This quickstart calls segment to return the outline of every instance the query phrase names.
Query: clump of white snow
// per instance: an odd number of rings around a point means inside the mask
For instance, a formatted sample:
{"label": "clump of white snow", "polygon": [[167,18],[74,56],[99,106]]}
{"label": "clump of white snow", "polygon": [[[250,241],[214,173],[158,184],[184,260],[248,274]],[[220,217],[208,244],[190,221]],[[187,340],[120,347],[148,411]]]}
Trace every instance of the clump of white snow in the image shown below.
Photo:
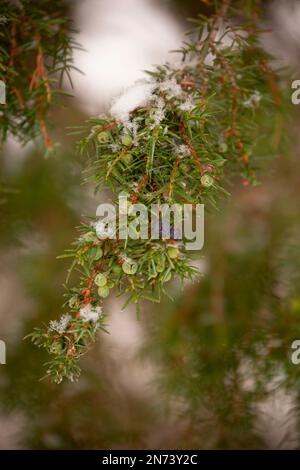
{"label": "clump of white snow", "polygon": [[144,80],[137,80],[132,86],[127,88],[113,103],[110,109],[110,113],[115,119],[124,123],[128,122],[130,118],[130,113],[136,109],[136,108],[146,106],[151,98],[155,87],[155,84],[152,82]]}
{"label": "clump of white snow", "polygon": [[179,158],[183,158],[191,155],[191,153],[190,149],[187,145],[183,144],[182,144],[178,146],[177,153],[179,157]]}
{"label": "clump of white snow", "polygon": [[178,106],[181,111],[185,111],[190,112],[195,108],[195,104],[191,96],[188,96],[184,102],[183,102]]}
{"label": "clump of white snow", "polygon": [[72,319],[71,315],[67,314],[63,314],[59,321],[56,320],[50,321],[49,327],[51,331],[52,330],[55,331],[60,334],[63,334],[66,330],[68,326],[71,319]]}
{"label": "clump of white snow", "polygon": [[174,77],[165,80],[159,83],[159,87],[160,91],[165,92],[166,94],[167,99],[178,98],[181,96],[183,90]]}
{"label": "clump of white snow", "polygon": [[164,100],[160,97],[155,97],[154,102],[154,106],[150,113],[150,116],[153,121],[153,125],[149,127],[152,129],[159,126],[165,117],[166,109]]}
{"label": "clump of white snow", "polygon": [[137,120],[133,119],[133,120],[130,121],[130,120],[123,122],[124,126],[124,130],[126,131],[132,136],[133,140],[133,144],[137,146],[139,142],[138,137],[138,124]]}
{"label": "clump of white snow", "polygon": [[248,99],[243,102],[245,103],[243,103],[245,107],[250,107],[254,108],[254,107],[258,106],[262,98],[262,96],[259,91],[255,91]]}
{"label": "clump of white snow", "polygon": [[86,321],[91,321],[95,323],[100,319],[102,313],[102,309],[99,305],[95,307],[90,304],[87,304],[87,305],[80,309],[80,317],[83,321],[88,322]]}

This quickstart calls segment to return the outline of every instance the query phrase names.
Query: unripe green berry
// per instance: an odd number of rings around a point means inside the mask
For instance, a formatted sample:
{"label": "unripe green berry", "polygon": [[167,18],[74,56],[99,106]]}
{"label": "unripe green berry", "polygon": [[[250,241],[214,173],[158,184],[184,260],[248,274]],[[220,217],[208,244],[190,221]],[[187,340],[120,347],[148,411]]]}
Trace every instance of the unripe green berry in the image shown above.
{"label": "unripe green berry", "polygon": [[138,266],[136,262],[132,261],[126,261],[122,264],[122,268],[124,272],[125,273],[130,275],[134,275],[136,273],[137,269]]}
{"label": "unripe green berry", "polygon": [[121,137],[121,141],[123,145],[128,146],[132,144],[132,137],[130,135],[126,134]]}
{"label": "unripe green berry", "polygon": [[98,138],[99,143],[105,143],[109,142],[110,138],[110,134],[107,132],[103,132],[105,131],[101,132],[97,135],[97,140]]}
{"label": "unripe green berry", "polygon": [[171,259],[175,259],[177,258],[179,254],[179,250],[178,248],[174,246],[175,247],[169,247],[167,250],[167,252],[169,256]]}
{"label": "unripe green berry", "polygon": [[219,146],[219,152],[224,153],[226,153],[228,150],[228,145],[225,143],[221,143]]}
{"label": "unripe green berry", "polygon": [[201,182],[202,186],[206,187],[207,188],[211,187],[213,185],[214,181],[212,177],[210,175],[206,174],[201,177]]}
{"label": "unripe green berry", "polygon": [[133,159],[132,155],[133,154],[127,153],[122,157],[121,161],[126,165],[130,165],[131,164]]}
{"label": "unripe green berry", "polygon": [[107,278],[104,274],[100,273],[95,277],[95,283],[98,287],[102,287],[106,285],[107,283]]}
{"label": "unripe green berry", "polygon": [[99,287],[98,290],[98,295],[103,298],[109,297],[108,296],[110,291],[108,286],[104,285],[106,286]]}

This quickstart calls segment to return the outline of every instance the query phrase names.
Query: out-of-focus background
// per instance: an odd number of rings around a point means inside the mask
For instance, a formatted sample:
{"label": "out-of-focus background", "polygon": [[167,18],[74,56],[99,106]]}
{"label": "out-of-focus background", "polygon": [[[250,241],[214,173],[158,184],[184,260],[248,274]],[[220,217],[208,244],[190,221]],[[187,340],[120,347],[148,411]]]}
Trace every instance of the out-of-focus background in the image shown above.
{"label": "out-of-focus background", "polygon": [[[299,146],[294,138],[291,154],[275,161],[261,177],[261,186],[244,188],[233,182],[230,189],[232,196],[217,212],[208,214],[206,220],[206,241],[200,262],[203,276],[199,283],[186,286],[183,292],[173,289],[174,303],[167,299],[160,305],[143,304],[141,317],[138,321],[133,308],[121,311],[122,300],[107,301],[109,335],[102,334],[91,352],[82,360],[83,374],[78,383],[64,383],[58,386],[40,380],[47,355],[22,338],[35,327],[60,315],[68,262],[55,259],[71,244],[83,215],[93,214],[100,201],[90,188],[81,184],[81,173],[85,162],[74,152],[74,142],[65,127],[83,123],[88,116],[102,113],[116,94],[140,77],[155,64],[177,59],[170,51],[179,47],[188,25],[185,19],[201,11],[202,2],[195,0],[85,0],[71,3],[71,8],[79,33],[78,40],[85,50],[75,52],[75,64],[84,74],[73,73],[74,97],[66,100],[64,109],[52,113],[57,128],[51,130],[61,145],[56,154],[46,159],[31,145],[21,149],[15,141],[9,141],[0,152],[2,178],[7,184],[0,201],[1,232],[0,261],[0,337],[7,343],[7,365],[0,365],[0,448],[53,449],[108,448],[112,449],[153,448],[299,448],[300,367],[291,363],[291,342],[300,338],[300,231]],[[297,2],[279,0],[266,5],[265,26],[274,28],[265,40],[266,46],[282,63],[298,66],[300,50],[300,6]],[[297,108],[291,122],[291,135],[297,136]]]}

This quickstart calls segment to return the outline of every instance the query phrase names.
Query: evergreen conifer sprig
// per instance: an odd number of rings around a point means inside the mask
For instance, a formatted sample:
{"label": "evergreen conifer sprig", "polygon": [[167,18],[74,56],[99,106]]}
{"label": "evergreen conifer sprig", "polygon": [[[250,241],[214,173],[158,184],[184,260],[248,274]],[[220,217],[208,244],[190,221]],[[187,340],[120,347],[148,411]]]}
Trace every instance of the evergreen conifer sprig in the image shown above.
{"label": "evergreen conifer sprig", "polygon": [[57,95],[64,93],[58,89],[65,74],[70,78],[70,73],[73,67],[72,52],[78,45],[73,38],[74,31],[71,22],[68,18],[68,3],[55,0],[42,0],[35,2],[28,0],[16,1],[2,0],[0,10],[0,18],[1,22],[0,37],[1,46],[0,51],[0,79],[6,84],[6,104],[1,106],[0,125],[0,142],[5,141],[8,135],[12,135],[23,144],[37,137],[41,136],[46,147],[46,151],[51,152],[52,144],[48,131],[47,116],[51,107],[57,103]]}
{"label": "evergreen conifer sprig", "polygon": [[[260,45],[259,32],[250,20],[237,26],[235,11],[226,0],[211,18],[199,17],[180,52],[178,64],[168,63],[150,72],[145,80],[137,82],[113,102],[109,115],[90,119],[88,129],[79,129],[77,133],[86,132],[78,146],[90,162],[87,179],[95,184],[96,189],[110,188],[115,196],[115,204],[120,191],[129,193],[129,219],[131,204],[142,202],[150,210],[150,204],[177,203],[203,204],[216,207],[220,198],[227,194],[226,181],[237,174],[245,185],[257,183],[256,170],[266,155],[274,155],[277,151],[272,145],[271,137],[276,128],[276,116],[280,110],[280,93],[275,74],[270,65],[270,58]],[[89,341],[94,339],[96,331],[102,328],[103,317],[98,307],[114,288],[119,295],[127,294],[127,300],[138,304],[141,298],[159,302],[162,294],[166,292],[166,285],[172,278],[194,279],[198,272],[191,264],[191,255],[186,249],[185,240],[177,241],[176,234],[156,240],[113,239],[103,236],[101,223],[96,219],[82,225],[82,232],[73,249],[66,252],[65,256],[73,257],[72,267],[81,272],[81,284],[68,292],[66,306],[71,318],[61,335],[49,327],[34,332],[31,336],[34,342],[48,350],[53,360],[48,371],[52,379],[59,381],[65,377],[73,378],[79,374],[75,361],[87,349]],[[257,143],[265,141],[265,155],[258,154]],[[71,346],[68,338],[71,333],[72,339]],[[99,314],[93,316],[96,308]],[[73,335],[73,327],[78,333]]]}

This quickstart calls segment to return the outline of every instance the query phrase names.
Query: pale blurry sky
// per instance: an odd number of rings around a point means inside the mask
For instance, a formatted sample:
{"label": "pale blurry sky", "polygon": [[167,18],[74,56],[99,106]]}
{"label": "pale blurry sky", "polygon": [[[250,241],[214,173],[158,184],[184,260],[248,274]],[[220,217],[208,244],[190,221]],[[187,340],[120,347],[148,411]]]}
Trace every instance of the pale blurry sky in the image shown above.
{"label": "pale blurry sky", "polygon": [[[85,75],[73,74],[75,88],[72,92],[77,100],[80,107],[89,115],[97,115],[107,108],[112,98],[137,79],[143,77],[143,70],[151,68],[153,65],[163,63],[167,60],[176,60],[176,56],[168,52],[179,47],[184,35],[183,25],[179,24],[174,12],[167,1],[147,0],[82,0],[76,5],[75,18],[80,33],[77,41],[84,47],[86,51],[76,51],[74,57],[76,66],[82,70]],[[287,63],[298,62],[299,55],[300,33],[299,27],[300,17],[300,2],[275,0],[270,8],[271,24],[275,33],[271,38],[265,38],[265,43],[270,51]]]}
{"label": "pale blurry sky", "polygon": [[123,88],[131,84],[137,79],[143,77],[143,70],[151,68],[152,65],[173,59],[169,51],[179,47],[183,36],[183,30],[176,20],[174,15],[163,6],[163,2],[159,5],[157,1],[149,0],[83,0],[77,6],[75,18],[80,32],[78,40],[87,51],[75,51],[75,62],[77,67],[84,71],[85,75],[74,74],[74,93],[84,111],[90,114],[99,114],[110,102],[112,97],[121,92]]}

